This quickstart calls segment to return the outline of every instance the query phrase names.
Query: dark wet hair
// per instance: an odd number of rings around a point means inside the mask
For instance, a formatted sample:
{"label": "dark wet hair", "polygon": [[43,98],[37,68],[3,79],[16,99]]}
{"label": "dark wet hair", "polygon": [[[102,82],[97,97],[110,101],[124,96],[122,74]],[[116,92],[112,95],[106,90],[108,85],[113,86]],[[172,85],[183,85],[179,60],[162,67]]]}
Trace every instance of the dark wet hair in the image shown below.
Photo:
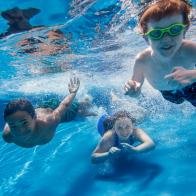
{"label": "dark wet hair", "polygon": [[30,114],[30,115],[33,119],[35,116],[35,110],[30,101],[29,101],[25,99],[16,99],[18,100],[13,100],[8,103],[5,108],[4,113],[4,119],[6,122],[6,117],[18,111],[24,111]]}
{"label": "dark wet hair", "polygon": [[132,123],[136,123],[136,119],[131,115],[132,114],[125,110],[121,110],[117,112],[112,116],[108,117],[103,123],[103,125],[106,131],[107,130],[112,129],[116,121],[122,118],[128,118],[130,119]]}

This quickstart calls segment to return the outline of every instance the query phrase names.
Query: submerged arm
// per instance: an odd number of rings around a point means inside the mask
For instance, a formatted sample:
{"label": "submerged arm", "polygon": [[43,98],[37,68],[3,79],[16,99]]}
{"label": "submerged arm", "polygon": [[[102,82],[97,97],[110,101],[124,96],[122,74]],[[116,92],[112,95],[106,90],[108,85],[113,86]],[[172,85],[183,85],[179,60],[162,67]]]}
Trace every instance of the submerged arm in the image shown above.
{"label": "submerged arm", "polygon": [[136,59],[134,66],[133,72],[132,79],[128,80],[125,84],[124,88],[126,96],[127,95],[133,96],[135,95],[139,95],[142,85],[144,81],[143,68],[142,69],[143,63],[140,61],[142,60]]}

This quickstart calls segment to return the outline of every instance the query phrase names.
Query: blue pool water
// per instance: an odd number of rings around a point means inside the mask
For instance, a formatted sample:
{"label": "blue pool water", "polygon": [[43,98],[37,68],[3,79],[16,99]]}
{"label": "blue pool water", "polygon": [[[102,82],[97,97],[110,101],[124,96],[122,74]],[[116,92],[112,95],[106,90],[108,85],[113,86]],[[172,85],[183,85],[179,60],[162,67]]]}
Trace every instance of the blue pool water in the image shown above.
{"label": "blue pool water", "polygon": [[[6,144],[0,137],[0,195],[57,196],[73,196],[77,195],[94,196],[154,195],[162,196],[185,195],[192,196],[196,195],[196,172],[195,168],[196,158],[196,112],[194,107],[186,102],[180,105],[174,105],[164,100],[159,92],[155,90],[146,82],[142,91],[142,95],[139,100],[123,96],[122,85],[130,77],[135,54],[146,47],[146,43],[135,31],[137,7],[137,0],[133,4],[128,0],[54,0],[26,1],[14,0],[6,1],[0,0],[0,12],[17,6],[21,8],[35,7],[41,9],[40,13],[31,20],[32,25],[46,25],[45,29],[31,31],[12,35],[0,41],[0,126],[2,131],[4,123],[2,116],[3,109],[8,100],[20,97],[28,98],[34,103],[38,100],[55,95],[62,97],[68,93],[67,84],[71,73],[77,74],[81,80],[81,85],[77,98],[81,98],[88,94],[92,96],[100,114],[111,109],[110,102],[108,95],[113,89],[125,102],[124,109],[131,107],[131,103],[139,104],[147,110],[148,118],[139,125],[155,140],[156,149],[149,153],[137,155],[128,163],[121,162],[115,167],[105,164],[96,166],[91,164],[90,156],[100,137],[97,132],[96,127],[98,117],[90,117],[67,123],[63,123],[59,125],[55,136],[50,143],[30,149],[24,149],[12,144]],[[67,43],[69,50],[55,55],[40,55],[22,54],[17,44],[22,39],[33,36],[35,37],[43,35],[46,31],[55,27],[59,27],[67,37]],[[194,22],[186,36],[192,40],[196,41],[196,23]],[[6,21],[0,18],[1,29],[0,33],[6,32],[7,27]],[[196,6],[196,2],[192,0],[193,5]]]}

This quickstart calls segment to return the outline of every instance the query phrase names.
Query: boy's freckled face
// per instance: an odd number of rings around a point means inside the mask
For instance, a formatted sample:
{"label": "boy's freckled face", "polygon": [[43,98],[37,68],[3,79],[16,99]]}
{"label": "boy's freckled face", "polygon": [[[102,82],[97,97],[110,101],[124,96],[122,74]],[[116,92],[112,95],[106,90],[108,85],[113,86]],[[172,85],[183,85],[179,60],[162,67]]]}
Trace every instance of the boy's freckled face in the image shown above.
{"label": "boy's freckled face", "polygon": [[30,114],[24,111],[18,111],[6,117],[6,121],[8,124],[10,128],[11,133],[15,136],[25,136],[32,133],[32,132],[35,127],[35,119],[30,116]]}
{"label": "boy's freckled face", "polygon": [[[157,54],[157,52],[160,56],[168,58],[168,57],[170,58],[175,55],[175,54],[181,46],[184,34],[184,31],[182,31],[180,35],[175,36],[171,36],[166,33],[163,36],[160,40],[153,40],[149,38],[148,39],[150,45],[154,53]],[[165,28],[173,24],[178,23],[183,23],[183,19],[181,14],[176,14],[171,16],[165,17],[158,21],[152,20],[149,21],[148,26],[148,30],[156,28]]]}

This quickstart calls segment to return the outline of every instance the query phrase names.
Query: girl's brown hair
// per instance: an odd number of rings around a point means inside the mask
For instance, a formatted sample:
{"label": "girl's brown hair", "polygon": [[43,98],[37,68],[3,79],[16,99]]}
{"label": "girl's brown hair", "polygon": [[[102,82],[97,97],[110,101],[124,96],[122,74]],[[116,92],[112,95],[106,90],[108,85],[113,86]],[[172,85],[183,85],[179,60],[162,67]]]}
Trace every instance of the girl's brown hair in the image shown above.
{"label": "girl's brown hair", "polygon": [[112,129],[115,123],[118,119],[124,118],[128,118],[133,122],[131,123],[136,123],[136,119],[127,111],[125,110],[121,110],[117,112],[113,115],[114,116],[109,117],[104,121],[103,125],[105,130],[107,130]]}

